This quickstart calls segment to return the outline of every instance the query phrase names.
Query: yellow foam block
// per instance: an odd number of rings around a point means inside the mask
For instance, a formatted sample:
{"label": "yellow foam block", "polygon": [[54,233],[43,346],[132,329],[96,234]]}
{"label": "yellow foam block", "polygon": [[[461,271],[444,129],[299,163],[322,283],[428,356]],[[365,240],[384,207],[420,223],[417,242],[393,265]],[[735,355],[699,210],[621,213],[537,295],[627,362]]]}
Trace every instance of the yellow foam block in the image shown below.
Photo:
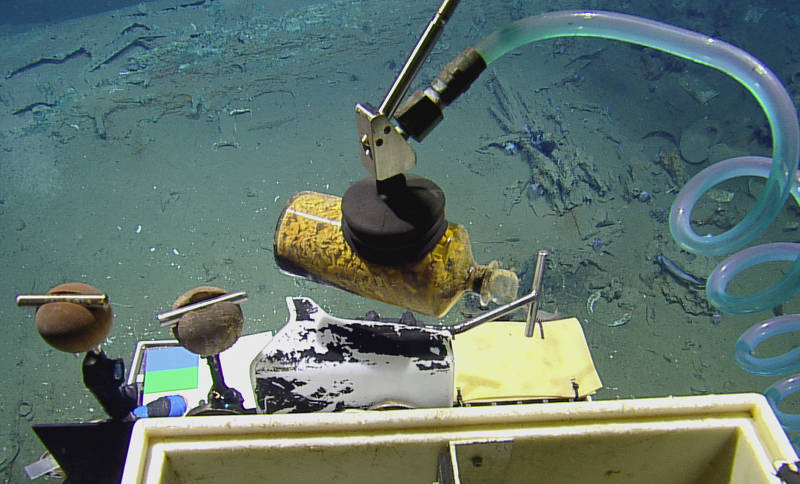
{"label": "yellow foam block", "polygon": [[538,329],[532,338],[524,338],[524,322],[497,321],[483,324],[456,336],[453,343],[455,359],[455,388],[460,391],[463,402],[469,402],[575,397],[576,391],[573,382],[577,384],[577,391],[579,398],[595,393],[602,385],[595,368],[579,321],[573,318],[544,322],[544,340],[540,337]]}

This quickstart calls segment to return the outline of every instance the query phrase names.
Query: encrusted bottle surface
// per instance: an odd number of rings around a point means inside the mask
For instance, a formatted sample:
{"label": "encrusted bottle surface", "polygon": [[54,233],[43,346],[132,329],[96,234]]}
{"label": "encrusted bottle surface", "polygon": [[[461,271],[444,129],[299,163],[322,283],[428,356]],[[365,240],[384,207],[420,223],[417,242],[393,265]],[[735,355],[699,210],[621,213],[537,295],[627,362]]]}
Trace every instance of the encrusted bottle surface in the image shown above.
{"label": "encrusted bottle surface", "polygon": [[499,262],[483,266],[475,263],[466,229],[459,224],[449,224],[443,236],[430,252],[417,261],[396,266],[379,265],[363,260],[349,246],[341,232],[341,197],[313,192],[300,192],[288,201],[277,224],[274,242],[274,252],[277,264],[284,272],[341,288],[374,299],[428,315],[442,317],[466,291],[480,292],[482,301],[506,302],[516,297],[518,282],[513,272],[499,268]]}

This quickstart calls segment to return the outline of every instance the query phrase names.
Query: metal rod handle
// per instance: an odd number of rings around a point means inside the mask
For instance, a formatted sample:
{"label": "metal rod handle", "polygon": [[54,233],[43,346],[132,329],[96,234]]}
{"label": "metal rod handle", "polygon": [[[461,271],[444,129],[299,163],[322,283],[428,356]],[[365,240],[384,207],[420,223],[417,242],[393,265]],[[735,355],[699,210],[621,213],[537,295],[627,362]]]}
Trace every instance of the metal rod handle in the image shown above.
{"label": "metal rod handle", "polygon": [[[449,330],[451,334],[458,334],[468,330],[486,322],[492,321],[503,316],[536,300],[540,297],[537,292],[533,291],[516,300],[481,314],[467,321],[448,327],[443,328]],[[436,328],[436,326],[431,327]]]}
{"label": "metal rod handle", "polygon": [[161,327],[174,326],[177,319],[188,312],[205,308],[217,303],[222,302],[241,303],[247,301],[247,295],[245,291],[238,291],[240,292],[229,293],[200,301],[163,313],[157,315],[156,319],[161,322]]}
{"label": "metal rod handle", "polygon": [[43,295],[18,295],[16,298],[16,304],[21,307],[26,306],[41,306],[48,303],[55,302],[69,302],[87,307],[101,307],[108,304],[108,298],[107,294],[92,294],[88,295],[78,294],[47,294]]}
{"label": "metal rod handle", "polygon": [[[539,294],[541,293],[541,287],[546,259],[549,254],[547,250],[539,250],[532,284],[532,292]],[[529,304],[525,330],[525,337],[532,337],[534,332],[540,302],[540,298],[537,298]],[[543,325],[540,323],[540,334],[542,339],[544,338],[543,329]]]}
{"label": "metal rod handle", "polygon": [[423,33],[391,87],[379,108],[379,113],[384,115],[387,119],[391,119],[419,71],[440,37],[446,23],[461,0],[443,0],[443,2]]}

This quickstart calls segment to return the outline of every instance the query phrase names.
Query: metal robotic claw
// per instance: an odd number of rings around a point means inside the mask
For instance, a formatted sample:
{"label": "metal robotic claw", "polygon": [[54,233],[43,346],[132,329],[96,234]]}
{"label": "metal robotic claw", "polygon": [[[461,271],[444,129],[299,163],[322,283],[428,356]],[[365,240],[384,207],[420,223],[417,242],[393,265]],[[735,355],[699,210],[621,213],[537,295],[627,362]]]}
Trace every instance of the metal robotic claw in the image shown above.
{"label": "metal robotic claw", "polygon": [[416,154],[406,140],[407,135],[393,125],[391,120],[414,79],[440,37],[446,23],[458,5],[459,0],[444,0],[409,56],[398,76],[389,90],[379,108],[366,103],[358,103],[355,108],[361,153],[362,165],[378,180],[385,180],[413,168],[416,164]]}

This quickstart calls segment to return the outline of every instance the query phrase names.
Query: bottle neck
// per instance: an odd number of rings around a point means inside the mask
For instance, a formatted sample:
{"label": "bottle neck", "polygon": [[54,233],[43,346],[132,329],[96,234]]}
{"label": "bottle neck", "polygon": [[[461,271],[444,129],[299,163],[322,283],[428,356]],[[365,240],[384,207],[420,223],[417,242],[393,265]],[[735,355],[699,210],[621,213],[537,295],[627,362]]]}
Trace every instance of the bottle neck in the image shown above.
{"label": "bottle neck", "polygon": [[515,273],[509,270],[500,268],[500,263],[497,261],[493,261],[487,265],[481,265],[475,264],[472,268],[472,273],[470,277],[472,291],[476,293],[480,296],[480,302],[483,307],[490,302],[502,304],[512,301],[517,297],[519,282]]}
{"label": "bottle neck", "polygon": [[470,269],[470,283],[471,291],[479,295],[480,297],[480,303],[482,307],[489,303],[488,290],[488,279],[493,270],[487,265],[474,264]]}

